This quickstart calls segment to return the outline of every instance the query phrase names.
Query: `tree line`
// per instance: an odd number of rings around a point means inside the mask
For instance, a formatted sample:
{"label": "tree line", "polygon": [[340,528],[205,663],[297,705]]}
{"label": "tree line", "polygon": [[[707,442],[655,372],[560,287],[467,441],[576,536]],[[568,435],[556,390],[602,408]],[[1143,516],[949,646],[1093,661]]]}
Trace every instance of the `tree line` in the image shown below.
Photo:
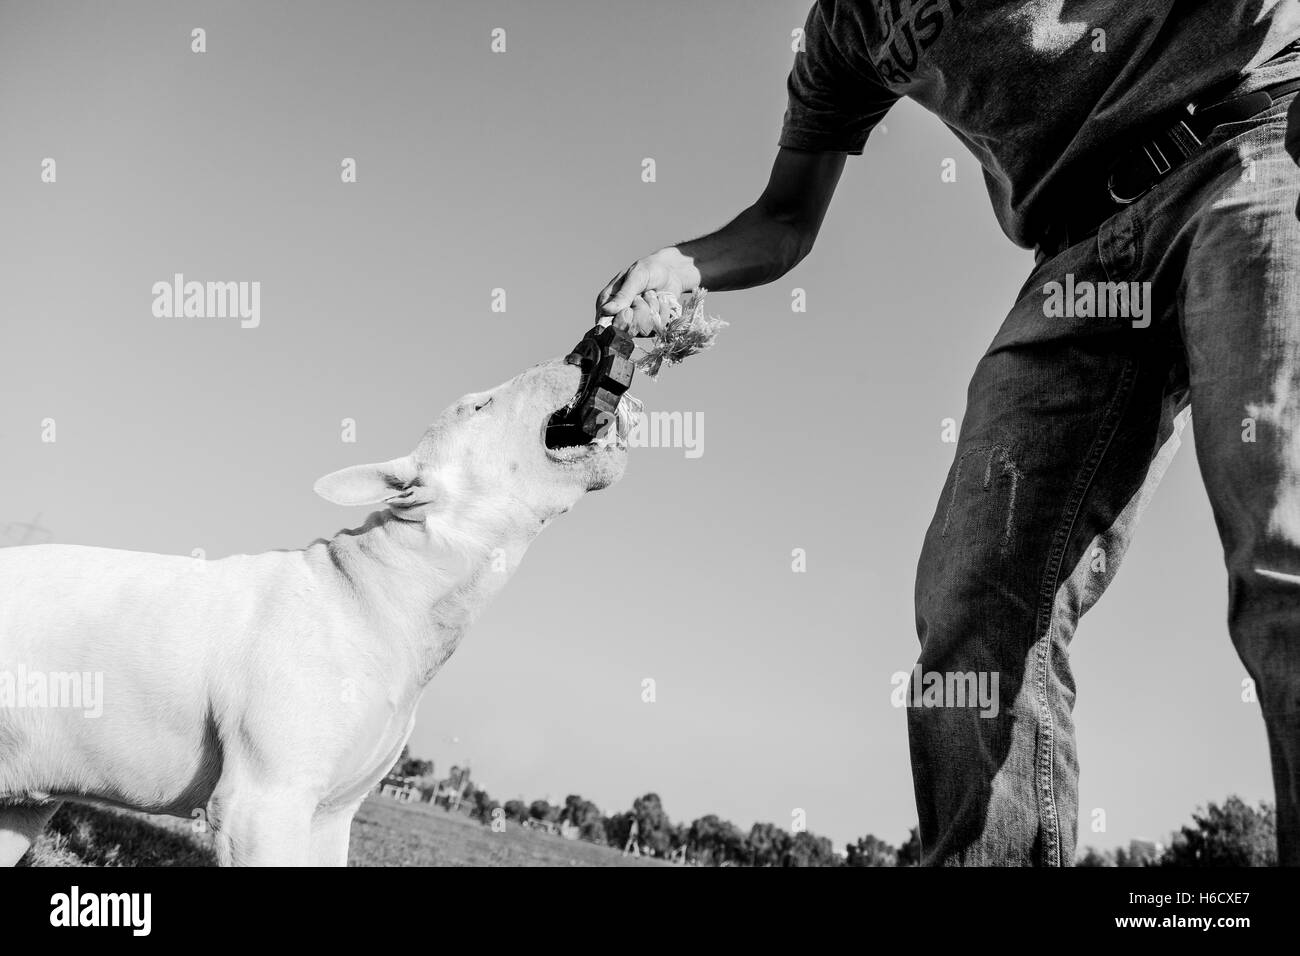
{"label": "tree line", "polygon": [[[544,800],[510,800],[500,807],[504,819],[521,824],[529,820],[568,825],[577,828],[579,839],[624,850],[635,832],[633,843],[642,854],[664,858],[682,858],[697,865],[780,867],[837,866],[911,866],[919,864],[919,842],[915,828],[901,847],[895,847],[871,834],[845,846],[845,854],[837,854],[831,839],[803,830],[794,833],[773,823],[756,823],[747,831],[711,813],[688,823],[671,821],[658,794],[650,793],[634,800],[630,809],[605,816],[592,801],[570,794],[562,804],[551,804]],[[482,790],[476,790],[471,815],[489,825],[499,805]]]}
{"label": "tree line", "polygon": [[[652,792],[634,800],[630,809],[606,816],[595,803],[576,794],[568,795],[563,804],[552,804],[544,800],[511,799],[502,804],[492,798],[487,790],[471,782],[462,802],[472,818],[490,826],[498,818],[517,825],[533,822],[576,827],[579,839],[624,851],[635,830],[634,846],[643,855],[680,859],[699,865],[781,867],[826,866],[918,866],[921,848],[915,827],[898,848],[870,834],[846,845],[843,853],[837,853],[832,840],[803,829],[795,833],[774,823],[756,823],[747,831],[711,813],[689,823],[671,821],[658,795]],[[425,780],[419,788],[427,797],[437,792],[432,762],[411,757],[405,748],[392,770],[392,776]]]}
{"label": "tree line", "polygon": [[[664,858],[683,858],[696,865],[725,866],[794,867],[813,866],[903,867],[920,865],[921,851],[917,828],[911,828],[906,839],[897,847],[871,834],[845,845],[843,853],[836,853],[832,840],[805,830],[795,832],[773,823],[756,823],[747,831],[711,813],[689,823],[672,823],[658,795],[652,792],[634,800],[630,809],[606,816],[594,802],[572,793],[562,804],[514,799],[499,804],[485,789],[472,784],[464,799],[471,817],[489,826],[498,818],[521,825],[531,821],[576,827],[580,840],[624,850],[635,827],[636,845],[641,853]],[[1276,866],[1276,827],[1274,807],[1264,802],[1253,808],[1234,794],[1221,805],[1213,803],[1193,814],[1192,824],[1182,827],[1168,846],[1156,852],[1150,844],[1100,851],[1089,845],[1076,858],[1079,866]],[[433,763],[413,758],[405,750],[392,771],[396,776],[432,777]]]}
{"label": "tree line", "polygon": [[1253,808],[1235,794],[1219,805],[1212,802],[1194,813],[1192,824],[1183,826],[1166,848],[1156,851],[1151,847],[1136,844],[1103,851],[1088,846],[1078,860],[1078,866],[1101,867],[1265,867],[1277,865],[1275,807],[1265,801]]}

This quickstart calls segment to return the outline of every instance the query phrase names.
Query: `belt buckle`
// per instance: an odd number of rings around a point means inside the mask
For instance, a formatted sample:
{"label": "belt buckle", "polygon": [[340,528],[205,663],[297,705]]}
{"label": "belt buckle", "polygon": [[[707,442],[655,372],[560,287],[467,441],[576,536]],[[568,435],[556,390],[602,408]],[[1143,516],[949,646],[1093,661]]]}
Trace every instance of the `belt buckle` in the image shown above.
{"label": "belt buckle", "polygon": [[[1107,179],[1107,192],[1115,203],[1122,206],[1132,204],[1152,188],[1173,169],[1175,161],[1170,159],[1160,145],[1161,137],[1165,138],[1166,144],[1177,157],[1177,162],[1186,161],[1205,143],[1184,117],[1175,124],[1142,143],[1140,147],[1145,158],[1150,165],[1154,175],[1142,189],[1130,196],[1117,194],[1114,182],[1115,177],[1114,170],[1120,163],[1113,167]],[[1189,116],[1197,110],[1194,104],[1189,104],[1186,108]],[[1136,148],[1128,154],[1136,153]]]}
{"label": "belt buckle", "polygon": [[1142,153],[1150,164],[1155,174],[1154,178],[1150,180],[1137,192],[1130,196],[1123,196],[1117,193],[1114,182],[1115,178],[1114,171],[1110,172],[1107,179],[1107,192],[1115,203],[1122,206],[1130,205],[1151,189],[1155,183],[1172,169],[1172,163],[1160,148],[1155,139],[1151,139],[1141,144]]}
{"label": "belt buckle", "polygon": [[1106,185],[1107,191],[1112,201],[1118,205],[1122,206],[1126,206],[1135,202],[1151,189],[1153,184],[1148,184],[1139,191],[1131,196],[1121,196],[1116,191],[1114,183],[1114,173],[1111,173],[1108,177]]}

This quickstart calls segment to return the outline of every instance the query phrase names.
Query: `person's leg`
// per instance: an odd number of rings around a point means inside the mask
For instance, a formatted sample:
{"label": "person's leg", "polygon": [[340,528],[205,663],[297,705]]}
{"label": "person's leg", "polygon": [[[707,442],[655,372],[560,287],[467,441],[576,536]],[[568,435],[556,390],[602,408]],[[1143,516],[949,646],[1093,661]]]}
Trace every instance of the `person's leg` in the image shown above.
{"label": "person's leg", "polygon": [[1300,866],[1300,99],[1276,107],[1263,121],[1227,144],[1235,153],[1203,195],[1189,224],[1181,312],[1196,422],[1195,437],[1197,455],[1224,547],[1229,583],[1229,628],[1234,644],[1255,684],[1269,739],[1276,795],[1279,863]]}
{"label": "person's leg", "polygon": [[[908,698],[908,726],[925,865],[1072,865],[1077,835],[1077,762],[1071,713],[1075,692],[1066,651],[1079,616],[1094,603],[1117,569],[1138,515],[1177,446],[1183,394],[1170,384],[1176,353],[1153,328],[1134,328],[1130,318],[1073,318],[1053,314],[1046,284],[1129,280],[1139,258],[1139,236],[1127,215],[1106,224],[1100,236],[1076,245],[1037,267],[974,375],[954,461],[923,546],[916,585],[917,626],[922,648],[913,682],[922,692]],[[997,679],[996,712],[925,688],[971,685],[971,674],[988,688]]]}

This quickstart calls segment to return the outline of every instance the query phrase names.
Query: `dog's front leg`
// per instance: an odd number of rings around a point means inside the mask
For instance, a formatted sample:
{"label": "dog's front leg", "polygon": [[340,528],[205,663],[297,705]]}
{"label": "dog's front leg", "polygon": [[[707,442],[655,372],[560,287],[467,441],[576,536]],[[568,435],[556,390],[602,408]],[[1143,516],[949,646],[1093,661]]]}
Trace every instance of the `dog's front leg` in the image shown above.
{"label": "dog's front leg", "polygon": [[210,806],[211,818],[215,826],[218,861],[220,866],[307,866],[310,862],[312,819],[317,799],[312,795],[296,791],[240,789],[232,793],[215,795]]}
{"label": "dog's front leg", "polygon": [[346,867],[348,863],[351,824],[360,805],[360,801],[345,809],[326,813],[319,813],[313,821],[311,839],[310,860],[311,866],[330,867]]}
{"label": "dog's front leg", "polygon": [[37,804],[13,804],[0,807],[0,867],[10,867],[16,865],[37,838],[60,805],[58,801]]}

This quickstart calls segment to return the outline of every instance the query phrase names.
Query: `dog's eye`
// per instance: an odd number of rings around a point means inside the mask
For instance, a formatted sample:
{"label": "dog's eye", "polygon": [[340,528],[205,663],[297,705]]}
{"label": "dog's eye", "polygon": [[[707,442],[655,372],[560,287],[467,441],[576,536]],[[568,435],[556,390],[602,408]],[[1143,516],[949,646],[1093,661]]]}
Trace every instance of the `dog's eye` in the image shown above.
{"label": "dog's eye", "polygon": [[468,414],[472,414],[477,413],[491,404],[493,397],[489,397],[476,403],[464,402],[457,405],[456,410],[456,415],[462,417]]}

